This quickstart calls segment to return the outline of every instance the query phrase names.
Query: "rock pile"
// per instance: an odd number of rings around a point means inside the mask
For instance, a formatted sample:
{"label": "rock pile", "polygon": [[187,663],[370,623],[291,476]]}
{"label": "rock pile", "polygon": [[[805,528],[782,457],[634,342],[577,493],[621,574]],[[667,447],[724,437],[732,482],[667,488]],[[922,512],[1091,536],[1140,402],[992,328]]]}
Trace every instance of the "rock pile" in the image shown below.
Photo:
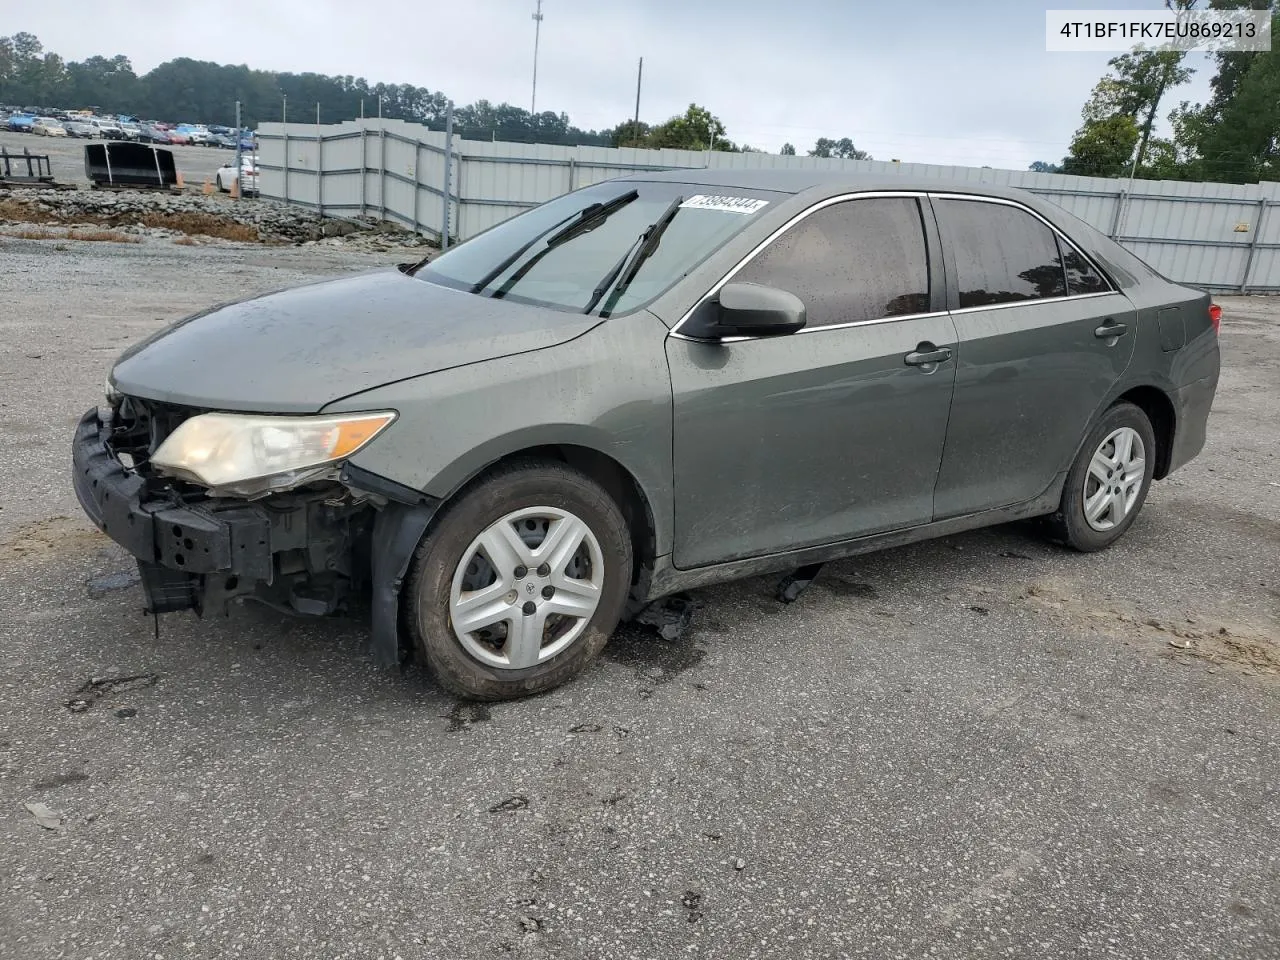
{"label": "rock pile", "polygon": [[62,226],[96,224],[136,236],[174,239],[184,235],[200,242],[212,239],[277,244],[350,244],[370,250],[428,246],[427,238],[373,218],[344,219],[321,217],[308,210],[269,199],[247,198],[239,201],[217,194],[82,190],[50,191],[17,188],[0,191],[0,226],[42,224]]}

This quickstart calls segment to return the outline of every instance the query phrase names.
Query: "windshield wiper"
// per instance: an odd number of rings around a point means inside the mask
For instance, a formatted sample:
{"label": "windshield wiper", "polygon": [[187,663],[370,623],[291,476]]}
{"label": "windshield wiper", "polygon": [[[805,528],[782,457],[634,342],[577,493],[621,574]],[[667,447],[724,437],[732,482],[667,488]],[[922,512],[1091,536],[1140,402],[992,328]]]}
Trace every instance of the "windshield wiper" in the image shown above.
{"label": "windshield wiper", "polygon": [[[638,198],[638,191],[634,189],[602,204],[598,203],[586,207],[569,222],[561,221],[556,230],[546,241],[546,245],[517,270],[502,286],[492,294],[492,298],[503,298],[544,257],[555,248],[582,234],[598,227],[617,210]],[[484,283],[474,288],[472,292],[477,292],[502,273],[540,238],[535,238],[484,279]]]}
{"label": "windshield wiper", "polygon": [[602,317],[608,316],[648,258],[656,251],[662,235],[680,209],[684,198],[680,196],[675,198],[661,216],[643,232],[633,245],[605,276],[595,289],[590,300],[582,312],[589,315],[608,291],[617,284],[601,312]]}

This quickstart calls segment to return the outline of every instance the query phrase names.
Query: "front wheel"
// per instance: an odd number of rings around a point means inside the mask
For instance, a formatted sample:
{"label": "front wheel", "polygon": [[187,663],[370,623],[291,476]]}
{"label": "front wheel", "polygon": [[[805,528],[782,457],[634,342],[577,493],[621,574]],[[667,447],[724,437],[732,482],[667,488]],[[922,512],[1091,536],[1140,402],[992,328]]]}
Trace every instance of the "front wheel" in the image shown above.
{"label": "front wheel", "polygon": [[1146,414],[1134,404],[1123,402],[1110,407],[1090,433],[1068,474],[1058,511],[1048,519],[1050,533],[1056,539],[1081,552],[1093,552],[1107,548],[1123,536],[1135,520],[1144,503],[1152,480],[1157,450],[1152,426]]}
{"label": "front wheel", "polygon": [[631,540],[625,520],[611,496],[592,479],[559,463],[532,463],[498,469],[443,512],[418,549],[406,589],[406,619],[419,651],[443,687],[468,699],[496,701],[526,696],[554,688],[579,674],[601,651],[620,619],[629,590],[632,570]]}

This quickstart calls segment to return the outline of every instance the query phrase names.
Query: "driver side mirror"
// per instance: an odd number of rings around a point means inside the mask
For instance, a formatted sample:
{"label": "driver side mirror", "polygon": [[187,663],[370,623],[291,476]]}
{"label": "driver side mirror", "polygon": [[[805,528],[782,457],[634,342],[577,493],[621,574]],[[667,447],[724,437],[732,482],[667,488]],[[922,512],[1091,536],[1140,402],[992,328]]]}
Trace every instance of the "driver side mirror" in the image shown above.
{"label": "driver side mirror", "polygon": [[688,336],[703,339],[722,339],[735,336],[765,337],[792,334],[806,326],[807,316],[804,303],[794,294],[777,288],[747,282],[734,282],[724,285],[715,298],[703,302],[680,331]]}

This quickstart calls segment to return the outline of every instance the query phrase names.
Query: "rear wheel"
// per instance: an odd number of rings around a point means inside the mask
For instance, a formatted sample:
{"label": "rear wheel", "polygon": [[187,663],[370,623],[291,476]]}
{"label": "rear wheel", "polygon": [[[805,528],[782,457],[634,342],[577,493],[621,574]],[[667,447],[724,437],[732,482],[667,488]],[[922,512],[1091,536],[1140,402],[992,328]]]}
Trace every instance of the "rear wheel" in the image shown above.
{"label": "rear wheel", "polygon": [[1104,549],[1118,540],[1134,522],[1145,501],[1152,479],[1157,449],[1153,430],[1146,414],[1135,405],[1126,402],[1111,406],[1091,432],[1069,472],[1058,511],[1047,520],[1051,535],[1076,550],[1090,552]]}
{"label": "rear wheel", "polygon": [[632,563],[629,532],[618,506],[595,481],[561,464],[528,464],[498,469],[444,512],[418,549],[407,589],[407,618],[418,649],[441,684],[457,695],[482,701],[511,699],[548,690],[578,675],[602,649],[621,617],[630,584]]}

